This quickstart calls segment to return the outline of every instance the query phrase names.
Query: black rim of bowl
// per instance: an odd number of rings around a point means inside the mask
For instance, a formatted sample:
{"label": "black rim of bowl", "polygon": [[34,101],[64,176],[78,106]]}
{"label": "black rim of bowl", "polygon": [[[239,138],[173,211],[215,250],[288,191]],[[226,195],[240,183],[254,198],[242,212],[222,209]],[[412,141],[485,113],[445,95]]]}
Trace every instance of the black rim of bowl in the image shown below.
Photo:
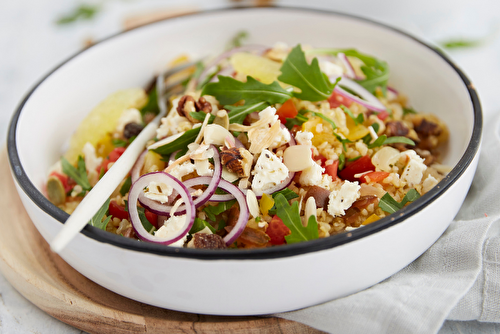
{"label": "black rim of bowl", "polygon": [[[480,103],[474,87],[462,71],[438,49],[400,30],[369,19],[332,11],[281,6],[263,8],[241,7],[210,10],[188,15],[187,17],[215,14],[226,11],[233,11],[250,9],[255,10],[283,10],[313,12],[330,16],[345,17],[384,28],[404,36],[433,51],[454,69],[462,80],[469,93],[474,113],[474,125],[471,139],[463,156],[449,174],[434,188],[416,201],[398,211],[398,215],[391,215],[373,223],[347,233],[343,233],[325,238],[294,244],[261,249],[241,250],[228,250],[220,251],[170,247],[144,242],[140,242],[104,231],[88,225],[82,231],[83,235],[98,241],[134,251],[145,252],[158,255],[207,260],[218,260],[222,259],[233,260],[268,259],[294,256],[333,248],[344,244],[373,234],[395,225],[418,212],[434,201],[460,177],[471,163],[479,149],[482,129],[482,113]],[[51,71],[35,85],[22,101],[13,116],[9,127],[7,140],[8,154],[12,170],[20,186],[30,199],[43,211],[62,223],[70,216],[47,200],[26,176],[18,155],[16,141],[16,128],[22,110],[26,102],[41,83],[62,66],[86,50],[82,50],[65,61]],[[122,32],[101,41],[98,44],[115,37],[128,32]],[[182,20],[184,16],[168,20]]]}

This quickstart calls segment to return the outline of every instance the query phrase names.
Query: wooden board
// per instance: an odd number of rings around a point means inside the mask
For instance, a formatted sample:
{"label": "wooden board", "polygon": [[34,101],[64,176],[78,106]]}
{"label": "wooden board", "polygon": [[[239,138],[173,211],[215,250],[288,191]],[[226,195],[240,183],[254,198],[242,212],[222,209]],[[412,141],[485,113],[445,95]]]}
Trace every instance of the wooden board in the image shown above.
{"label": "wooden board", "polygon": [[278,318],[250,317],[233,317],[211,316],[179,312],[155,307],[134,301],[114,293],[100,286],[81,275],[57,255],[51,252],[47,243],[39,233],[26,213],[17,193],[10,172],[6,149],[0,152],[0,180],[2,185],[0,189],[0,231],[0,269],[5,277],[22,295],[48,314],[68,324],[90,333],[266,333],[321,333],[316,330],[302,324]]}

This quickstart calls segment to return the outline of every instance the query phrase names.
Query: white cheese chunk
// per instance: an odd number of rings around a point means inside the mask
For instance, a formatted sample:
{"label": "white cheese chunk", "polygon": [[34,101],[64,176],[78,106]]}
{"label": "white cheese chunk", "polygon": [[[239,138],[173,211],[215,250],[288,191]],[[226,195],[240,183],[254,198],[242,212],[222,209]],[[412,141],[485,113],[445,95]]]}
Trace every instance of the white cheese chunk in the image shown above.
{"label": "white cheese chunk", "polygon": [[263,150],[260,156],[257,161],[253,171],[254,177],[252,183],[252,187],[253,191],[257,192],[261,192],[271,188],[279,184],[283,181],[288,177],[289,170],[282,162],[280,158],[279,158],[268,150]]}
{"label": "white cheese chunk", "polygon": [[319,64],[321,71],[327,75],[329,77],[340,77],[343,75],[344,71],[342,67],[330,61],[329,61],[323,60],[325,61],[320,61]]}
{"label": "white cheese chunk", "polygon": [[303,131],[298,131],[295,136],[295,139],[297,143],[301,145],[305,145],[312,146],[312,141],[311,141],[314,135],[311,132],[307,131],[301,132]]}
{"label": "white cheese chunk", "polygon": [[325,170],[324,168],[323,168],[315,162],[313,162],[312,166],[303,170],[301,174],[299,179],[299,183],[303,186],[308,186],[319,185],[322,181],[322,175]]}
{"label": "white cheese chunk", "polygon": [[102,161],[102,158],[96,156],[96,152],[94,146],[89,142],[87,142],[83,147],[82,151],[84,156],[85,164],[87,171],[96,170],[97,167],[101,165]]}
{"label": "white cheese chunk", "polygon": [[160,139],[191,129],[193,127],[191,123],[186,117],[180,116],[177,110],[178,103],[181,97],[172,100],[172,107],[169,112],[167,116],[161,119],[161,124],[157,130],[157,138]]}
{"label": "white cheese chunk", "polygon": [[360,197],[360,187],[357,182],[351,182],[346,180],[339,190],[334,190],[330,193],[329,198],[328,209],[328,213],[334,217],[344,215],[346,210]]}
{"label": "white cheese chunk", "polygon": [[408,186],[412,187],[420,183],[422,179],[424,171],[428,168],[424,163],[424,159],[423,159],[413,150],[408,150],[401,153],[402,156],[406,156],[408,162],[407,163],[401,176],[401,180],[407,183]]}
{"label": "white cheese chunk", "polygon": [[[163,226],[155,232],[155,236],[162,238],[168,238],[173,236],[177,234],[181,231],[185,224],[186,220],[186,215],[181,215],[179,216],[172,216],[167,220],[165,222]],[[169,245],[175,247],[182,247],[187,239],[187,232],[182,238],[175,242]]]}
{"label": "white cheese chunk", "polygon": [[163,204],[164,203],[168,202],[169,198],[168,197],[172,194],[173,188],[163,183],[159,183],[152,181],[151,181],[148,186],[148,191],[145,192],[145,197],[159,202]]}
{"label": "white cheese chunk", "polygon": [[431,175],[427,175],[429,176],[423,181],[423,187],[422,189],[424,193],[426,193],[432,189],[438,182],[438,180]]}

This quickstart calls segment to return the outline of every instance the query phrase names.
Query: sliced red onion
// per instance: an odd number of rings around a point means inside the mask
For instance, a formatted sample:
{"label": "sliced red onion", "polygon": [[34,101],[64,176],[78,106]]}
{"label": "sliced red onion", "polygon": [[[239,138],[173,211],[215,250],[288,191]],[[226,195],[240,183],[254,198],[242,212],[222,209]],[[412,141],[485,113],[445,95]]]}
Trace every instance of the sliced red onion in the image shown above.
{"label": "sliced red onion", "polygon": [[[214,158],[214,172],[212,177],[206,177],[211,180],[205,184],[209,185],[202,195],[198,196],[193,202],[196,208],[207,202],[215,192],[221,179],[222,171],[222,167],[218,150],[214,145],[210,145],[214,153],[213,160]],[[150,199],[145,196],[143,191],[139,196],[139,200],[142,205],[152,212],[159,215],[169,215],[173,205],[159,203],[159,202]],[[186,213],[186,207],[183,203],[175,212],[176,215],[180,215]],[[196,184],[191,184],[190,180],[182,182],[187,188],[191,187]]]}
{"label": "sliced red onion", "polygon": [[399,93],[395,88],[388,86],[387,85],[387,90],[391,92],[397,96],[398,94],[399,96]]}
{"label": "sliced red onion", "polygon": [[[372,94],[363,87],[354,81],[347,78],[342,78],[339,83],[335,86],[334,90],[339,94],[350,100],[363,106],[370,110],[381,112],[386,110],[385,106]],[[353,91],[363,98],[361,98],[350,93],[340,87],[340,85],[344,86]],[[338,78],[329,78],[334,82]]]}
{"label": "sliced red onion", "polygon": [[206,65],[204,69],[200,75],[198,79],[198,83],[204,82],[209,72],[213,67],[217,65],[223,60],[228,58],[232,55],[236,53],[241,52],[256,51],[263,52],[269,48],[267,46],[259,45],[244,45],[246,46],[237,47],[227,51],[223,53]]}
{"label": "sliced red onion", "polygon": [[210,81],[211,82],[217,82],[219,81],[218,78],[219,75],[224,76],[232,76],[234,72],[234,68],[230,65],[228,65],[220,70],[218,73],[216,73]]}
{"label": "sliced red onion", "polygon": [[[180,181],[168,174],[163,172],[153,172],[142,176],[133,184],[129,192],[128,209],[132,225],[136,234],[141,240],[159,244],[168,245],[177,241],[184,237],[190,230],[194,222],[196,211],[194,204],[188,190]],[[186,205],[186,220],[184,226],[175,234],[167,239],[158,237],[150,234],[144,228],[139,217],[137,206],[137,203],[139,196],[148,185],[152,181],[164,183],[174,188],[180,195]]]}
{"label": "sliced red onion", "polygon": [[133,183],[140,177],[140,173],[144,165],[146,155],[148,151],[149,150],[145,150],[139,157],[136,162],[131,171],[131,182]]}
{"label": "sliced red onion", "polygon": [[223,238],[225,242],[228,247],[230,245],[238,238],[245,228],[249,218],[249,210],[247,205],[246,198],[242,191],[237,187],[229,182],[221,179],[218,187],[232,194],[239,204],[240,212],[238,219],[235,225],[231,231]]}
{"label": "sliced red onion", "polygon": [[345,74],[347,78],[354,79],[362,79],[357,76],[353,67],[351,63],[347,57],[344,53],[338,53],[337,56],[344,66],[345,70],[346,68],[346,72]]}

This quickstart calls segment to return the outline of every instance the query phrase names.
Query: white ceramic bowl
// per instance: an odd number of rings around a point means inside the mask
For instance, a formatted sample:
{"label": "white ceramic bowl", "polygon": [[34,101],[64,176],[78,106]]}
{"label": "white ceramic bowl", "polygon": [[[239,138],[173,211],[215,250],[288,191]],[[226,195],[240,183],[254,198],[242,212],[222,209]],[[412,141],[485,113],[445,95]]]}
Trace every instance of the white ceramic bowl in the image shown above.
{"label": "white ceramic bowl", "polygon": [[436,241],[447,227],[459,209],[470,186],[477,164],[482,124],[481,110],[476,93],[468,80],[461,71],[439,52],[418,40],[394,29],[362,19],[330,12],[285,8],[258,8],[254,9],[218,10],[156,23],[114,36],[76,55],[51,72],[30,92],[13,117],[8,137],[9,159],[23,204],[38,229],[47,241],[51,241],[62,227],[67,215],[44,198],[41,192],[49,167],[60,158],[62,143],[66,142],[86,113],[109,94],[119,89],[143,86],[171,60],[181,54],[187,53],[195,58],[219,52],[237,31],[249,31],[250,43],[273,45],[277,40],[292,45],[299,43],[322,47],[354,48],[387,61],[391,69],[390,84],[408,95],[413,106],[418,110],[437,114],[449,127],[451,136],[444,163],[455,167],[434,189],[395,214],[352,232],[309,242],[266,249],[214,251],[174,248],[134,241],[87,226],[62,253],[64,260],[88,278],[117,293],[148,304],[181,311],[221,315],[255,315],[298,309],[347,295],[368,287],[390,276],[414,260]]}

